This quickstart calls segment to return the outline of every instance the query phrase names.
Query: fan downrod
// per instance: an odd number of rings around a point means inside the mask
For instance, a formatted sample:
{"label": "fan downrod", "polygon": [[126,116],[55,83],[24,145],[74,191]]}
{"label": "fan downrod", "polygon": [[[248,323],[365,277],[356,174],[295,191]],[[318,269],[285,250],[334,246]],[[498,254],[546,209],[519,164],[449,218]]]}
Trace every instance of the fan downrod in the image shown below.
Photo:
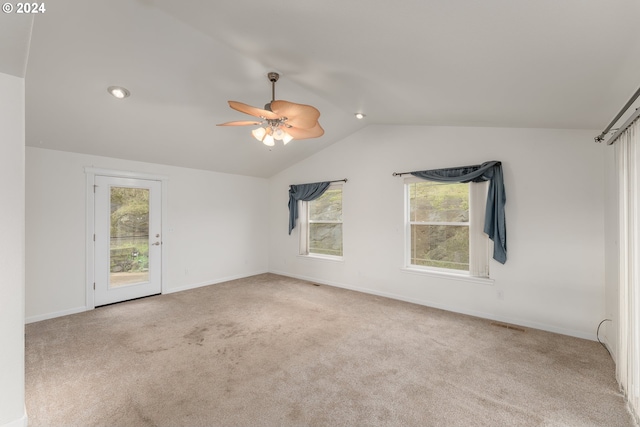
{"label": "fan downrod", "polygon": [[270,81],[272,85],[272,97],[271,102],[270,102],[266,104],[264,109],[268,111],[271,111],[271,104],[275,99],[275,84],[278,80],[280,76],[277,72],[270,72],[266,75]]}

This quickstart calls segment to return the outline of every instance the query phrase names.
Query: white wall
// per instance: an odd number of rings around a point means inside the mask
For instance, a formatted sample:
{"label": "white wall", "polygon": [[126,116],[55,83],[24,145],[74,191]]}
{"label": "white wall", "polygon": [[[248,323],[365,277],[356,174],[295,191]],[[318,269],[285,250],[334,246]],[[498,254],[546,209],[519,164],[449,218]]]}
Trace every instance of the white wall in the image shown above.
{"label": "white wall", "polygon": [[[489,128],[370,126],[270,179],[270,271],[488,318],[595,340],[596,327],[605,314],[604,263],[604,147],[593,142],[594,131]],[[403,272],[403,179],[391,175],[397,172],[477,164],[489,160],[502,160],[507,194],[508,261],[504,266],[492,260],[490,267],[494,285],[485,285]],[[289,236],[287,232],[288,184],[343,179],[350,180],[343,186],[344,262],[329,262],[297,256],[299,227]],[[498,299],[498,290],[503,291],[504,299]]]}
{"label": "white wall", "polygon": [[24,402],[24,257],[24,203],[25,191],[24,187],[25,165],[24,155],[25,132],[24,79],[0,73],[0,143],[0,198],[2,205],[0,212],[0,297],[0,342],[2,346],[0,350],[0,426],[14,427],[27,425]]}
{"label": "white wall", "polygon": [[85,166],[168,176],[166,221],[168,233],[163,239],[163,249],[167,251],[167,290],[171,292],[265,272],[268,268],[267,249],[268,237],[264,212],[268,203],[268,182],[264,179],[219,173],[28,147],[26,151],[26,315],[29,322],[85,310]]}
{"label": "white wall", "polygon": [[[599,321],[609,315],[609,308],[605,309],[605,249],[604,232],[606,147],[593,143],[594,131],[481,128],[370,126],[268,180],[27,147],[26,254],[26,315],[29,322],[85,309],[85,195],[84,166],[123,170],[169,176],[167,227],[172,230],[165,238],[169,255],[167,278],[170,292],[267,271],[275,272],[489,318],[592,339]],[[506,184],[509,258],[504,266],[491,261],[492,286],[401,272],[403,261],[403,179],[390,176],[393,172],[481,163],[491,159],[502,160]],[[344,188],[344,262],[326,262],[298,256],[298,227],[290,237],[287,233],[288,184],[348,178]]]}

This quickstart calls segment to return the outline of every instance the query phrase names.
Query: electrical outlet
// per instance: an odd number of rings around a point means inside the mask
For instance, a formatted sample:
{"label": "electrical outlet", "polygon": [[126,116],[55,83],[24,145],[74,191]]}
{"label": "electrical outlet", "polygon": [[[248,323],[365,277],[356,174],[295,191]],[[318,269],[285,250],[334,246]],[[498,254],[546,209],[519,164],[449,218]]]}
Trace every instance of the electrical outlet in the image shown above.
{"label": "electrical outlet", "polygon": [[496,291],[496,295],[498,300],[504,300],[504,294],[503,290],[499,289],[497,290]]}

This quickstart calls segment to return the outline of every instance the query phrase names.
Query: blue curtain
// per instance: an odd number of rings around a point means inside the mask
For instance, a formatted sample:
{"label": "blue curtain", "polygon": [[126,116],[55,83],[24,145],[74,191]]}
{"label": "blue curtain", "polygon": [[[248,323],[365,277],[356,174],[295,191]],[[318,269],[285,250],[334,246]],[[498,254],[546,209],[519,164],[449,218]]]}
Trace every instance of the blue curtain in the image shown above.
{"label": "blue curtain", "polygon": [[497,161],[489,161],[480,165],[422,171],[411,172],[411,175],[427,180],[439,182],[461,182],[461,183],[490,181],[488,192],[486,209],[484,231],[494,243],[494,251],[493,258],[504,265],[507,258],[507,248],[506,225],[504,208],[506,199],[501,162]]}
{"label": "blue curtain", "polygon": [[295,185],[291,185],[289,191],[289,200],[288,204],[289,210],[289,236],[295,226],[298,215],[298,207],[297,200],[306,201],[311,201],[320,197],[326,191],[330,184],[330,182],[317,182],[319,183],[314,183]]}

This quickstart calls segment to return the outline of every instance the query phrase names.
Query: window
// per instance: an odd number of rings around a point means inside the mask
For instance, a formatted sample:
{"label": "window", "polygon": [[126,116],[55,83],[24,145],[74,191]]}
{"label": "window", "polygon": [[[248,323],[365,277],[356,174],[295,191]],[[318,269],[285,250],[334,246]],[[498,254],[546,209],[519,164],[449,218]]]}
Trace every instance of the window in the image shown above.
{"label": "window", "polygon": [[409,178],[405,181],[406,195],[406,213],[407,267],[484,277],[488,277],[488,237],[483,233],[484,215],[484,204],[486,200],[486,184],[448,183],[441,183],[421,180],[416,178]]}
{"label": "window", "polygon": [[314,255],[326,257],[343,257],[342,220],[342,185],[338,185],[332,184],[325,192],[322,196],[315,200],[301,203],[300,220],[301,218],[300,237],[300,253],[304,255]]}

